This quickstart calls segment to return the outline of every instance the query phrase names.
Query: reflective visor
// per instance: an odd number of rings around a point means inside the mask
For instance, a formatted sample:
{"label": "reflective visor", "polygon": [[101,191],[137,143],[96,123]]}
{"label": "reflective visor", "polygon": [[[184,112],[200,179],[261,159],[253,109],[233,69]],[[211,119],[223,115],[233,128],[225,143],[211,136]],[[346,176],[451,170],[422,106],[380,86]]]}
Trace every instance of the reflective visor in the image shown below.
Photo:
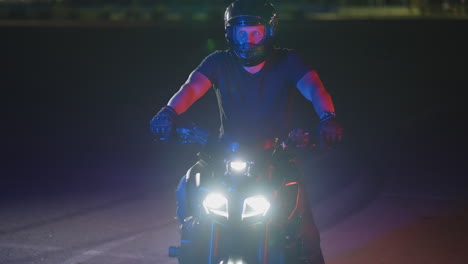
{"label": "reflective visor", "polygon": [[264,25],[264,27],[267,23],[262,18],[258,16],[242,15],[243,16],[238,16],[230,18],[229,19],[226,23],[226,27],[233,26],[247,26]]}

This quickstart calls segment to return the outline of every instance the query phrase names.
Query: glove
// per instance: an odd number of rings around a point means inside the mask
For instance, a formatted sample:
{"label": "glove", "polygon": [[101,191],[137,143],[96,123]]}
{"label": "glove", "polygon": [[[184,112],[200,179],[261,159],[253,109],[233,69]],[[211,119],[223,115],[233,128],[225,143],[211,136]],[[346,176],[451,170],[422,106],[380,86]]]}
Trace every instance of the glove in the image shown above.
{"label": "glove", "polygon": [[334,116],[330,117],[324,118],[323,117],[319,124],[319,146],[320,148],[324,148],[335,145],[336,144],[340,142],[343,138],[343,129],[340,123],[336,120]]}
{"label": "glove", "polygon": [[151,131],[161,140],[168,140],[172,133],[173,128],[174,126],[175,120],[178,116],[177,112],[171,107],[169,106],[164,106],[152,119],[150,122]]}

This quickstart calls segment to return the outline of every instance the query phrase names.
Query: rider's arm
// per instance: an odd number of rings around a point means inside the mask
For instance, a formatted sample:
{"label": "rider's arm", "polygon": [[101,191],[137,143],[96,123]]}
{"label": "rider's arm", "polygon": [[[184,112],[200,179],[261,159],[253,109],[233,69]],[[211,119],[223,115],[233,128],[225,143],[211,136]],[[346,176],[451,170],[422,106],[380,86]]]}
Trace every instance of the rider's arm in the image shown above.
{"label": "rider's arm", "polygon": [[178,114],[184,113],[188,108],[205,94],[210,88],[212,84],[210,80],[204,75],[197,71],[193,71],[190,75],[185,83],[181,87],[177,93],[169,100],[168,105],[174,109]]}
{"label": "rider's arm", "polygon": [[304,75],[297,83],[297,87],[306,99],[312,102],[317,115],[321,118],[328,113],[335,112],[335,108],[330,95],[326,90],[318,75],[315,71],[311,70]]}

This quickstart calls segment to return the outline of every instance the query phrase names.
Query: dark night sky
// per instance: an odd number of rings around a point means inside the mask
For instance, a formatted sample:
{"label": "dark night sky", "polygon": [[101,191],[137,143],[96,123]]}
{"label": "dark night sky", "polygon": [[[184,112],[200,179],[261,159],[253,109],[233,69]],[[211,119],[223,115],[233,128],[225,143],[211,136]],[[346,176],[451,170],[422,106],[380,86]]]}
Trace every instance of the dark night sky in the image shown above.
{"label": "dark night sky", "polygon": [[[83,28],[0,27],[0,42],[2,106],[2,193],[18,193],[35,190],[66,190],[76,188],[91,188],[96,186],[141,184],[151,178],[144,172],[156,165],[150,165],[167,150],[155,147],[151,142],[148,125],[150,119],[186,79],[189,73],[211,51],[206,47],[209,38],[220,48],[225,48],[222,24],[214,26],[174,26],[170,28],[145,27]],[[428,175],[419,175],[414,179],[429,178],[435,184],[445,181],[455,185],[462,182],[463,154],[466,143],[464,128],[466,108],[462,95],[467,85],[466,62],[468,58],[467,22],[450,20],[403,21],[314,21],[301,26],[282,23],[279,30],[279,43],[283,46],[297,49],[318,72],[327,88],[334,98],[338,113],[348,133],[346,142],[354,147],[358,146],[364,156],[398,166],[428,166]],[[206,126],[214,127],[218,125],[218,115],[214,96],[210,93],[186,115]],[[299,107],[305,112],[313,110],[310,105],[300,101]],[[169,160],[176,155],[169,153],[163,160]]]}

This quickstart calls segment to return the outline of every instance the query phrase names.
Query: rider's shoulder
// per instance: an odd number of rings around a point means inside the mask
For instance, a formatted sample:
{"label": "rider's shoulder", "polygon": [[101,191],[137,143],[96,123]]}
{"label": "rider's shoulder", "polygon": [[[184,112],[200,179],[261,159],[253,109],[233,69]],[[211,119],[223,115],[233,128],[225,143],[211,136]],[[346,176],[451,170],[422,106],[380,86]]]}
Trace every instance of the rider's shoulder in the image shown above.
{"label": "rider's shoulder", "polygon": [[[222,64],[229,60],[229,56],[230,57],[227,51],[223,50],[216,50],[209,54],[203,59],[202,64],[211,65],[219,65],[220,63]],[[215,67],[219,67],[217,66],[212,66]]]}
{"label": "rider's shoulder", "polygon": [[229,54],[227,50],[216,50],[214,51],[208,55],[207,55],[205,59],[219,59],[229,56]]}

